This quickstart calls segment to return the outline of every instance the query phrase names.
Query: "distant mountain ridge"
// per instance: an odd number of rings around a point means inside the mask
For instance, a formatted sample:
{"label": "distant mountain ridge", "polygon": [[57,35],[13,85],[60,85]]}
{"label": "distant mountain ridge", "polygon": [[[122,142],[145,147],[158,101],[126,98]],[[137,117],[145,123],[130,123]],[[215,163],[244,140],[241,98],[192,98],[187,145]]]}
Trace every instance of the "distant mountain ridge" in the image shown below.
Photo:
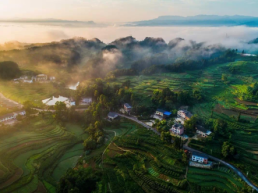
{"label": "distant mountain ridge", "polygon": [[86,21],[70,20],[66,20],[50,18],[42,19],[33,19],[19,18],[16,18],[12,19],[0,19],[0,23],[20,23],[27,24],[25,23],[34,24],[51,25],[57,26],[55,25],[65,26],[70,27],[68,26],[75,27],[89,27],[102,26],[105,24],[98,24],[93,21]]}
{"label": "distant mountain ridge", "polygon": [[198,15],[194,16],[189,16],[185,17],[181,16],[161,16],[157,18],[151,20],[139,21],[128,23],[127,22],[126,26],[239,26],[244,25],[250,27],[258,27],[258,17],[246,16],[236,15],[232,16],[204,15]]}

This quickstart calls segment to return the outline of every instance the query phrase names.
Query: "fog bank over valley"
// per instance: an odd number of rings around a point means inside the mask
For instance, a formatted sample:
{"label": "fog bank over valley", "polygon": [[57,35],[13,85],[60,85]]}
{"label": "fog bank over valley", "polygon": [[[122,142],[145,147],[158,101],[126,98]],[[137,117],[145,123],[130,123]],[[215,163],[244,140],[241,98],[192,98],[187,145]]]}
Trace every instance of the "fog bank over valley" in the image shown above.
{"label": "fog bank over valley", "polygon": [[67,39],[75,37],[82,37],[88,39],[97,38],[107,44],[118,38],[132,36],[138,40],[142,40],[146,37],[162,37],[167,43],[171,40],[180,37],[186,40],[193,40],[197,42],[205,42],[208,44],[220,44],[228,48],[241,49],[245,48],[253,52],[258,46],[246,43],[258,37],[258,28],[253,28],[241,26],[233,27],[125,27],[121,26],[95,27],[73,27],[41,25],[17,23],[1,23],[0,26],[1,33],[0,42],[0,50],[7,50],[15,48],[19,49],[21,45],[18,42],[27,43],[43,43],[55,41],[59,41],[63,39]]}

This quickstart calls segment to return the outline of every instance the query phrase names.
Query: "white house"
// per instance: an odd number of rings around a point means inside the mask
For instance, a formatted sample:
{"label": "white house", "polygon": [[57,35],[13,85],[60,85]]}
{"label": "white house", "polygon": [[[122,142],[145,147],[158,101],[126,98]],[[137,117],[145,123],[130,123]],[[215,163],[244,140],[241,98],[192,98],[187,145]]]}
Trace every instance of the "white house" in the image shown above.
{"label": "white house", "polygon": [[48,106],[53,106],[58,102],[64,102],[69,109],[70,107],[75,105],[75,102],[70,100],[69,98],[61,96],[57,97],[57,98],[53,96],[53,97],[43,100],[42,99],[42,103]]}
{"label": "white house", "polygon": [[32,78],[33,80],[38,81],[47,81],[48,80],[48,76],[44,74],[40,74]]}
{"label": "white house", "polygon": [[208,157],[205,155],[197,152],[193,152],[192,155],[192,161],[204,164],[208,164]]}
{"label": "white house", "polygon": [[51,81],[55,81],[56,78],[54,76],[50,76],[49,79]]}
{"label": "white house", "polygon": [[202,137],[206,137],[210,135],[212,132],[211,131],[206,129],[203,127],[199,125],[197,125],[196,128],[196,133],[202,136]]}
{"label": "white house", "polygon": [[92,103],[92,98],[88,97],[89,98],[86,97],[84,98],[82,98],[80,102],[80,105],[88,105]]}
{"label": "white house", "polygon": [[124,107],[125,112],[130,113],[132,109],[132,105],[131,107],[127,102],[126,104],[125,102]]}
{"label": "white house", "polygon": [[118,118],[118,114],[114,112],[109,112],[108,114],[108,118],[111,120],[113,120],[117,118]]}
{"label": "white house", "polygon": [[24,83],[33,83],[33,80],[23,80]]}

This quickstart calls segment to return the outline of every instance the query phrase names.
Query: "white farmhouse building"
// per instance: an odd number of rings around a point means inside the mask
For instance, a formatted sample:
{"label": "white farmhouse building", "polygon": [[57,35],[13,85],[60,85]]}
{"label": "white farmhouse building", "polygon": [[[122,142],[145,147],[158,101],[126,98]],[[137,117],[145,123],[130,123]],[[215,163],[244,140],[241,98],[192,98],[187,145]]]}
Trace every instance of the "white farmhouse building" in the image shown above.
{"label": "white farmhouse building", "polygon": [[57,98],[53,96],[53,97],[43,100],[42,99],[42,103],[48,106],[54,106],[57,102],[61,102],[65,103],[68,108],[70,108],[70,107],[75,105],[75,102],[70,100],[69,98],[61,96],[57,97]]}

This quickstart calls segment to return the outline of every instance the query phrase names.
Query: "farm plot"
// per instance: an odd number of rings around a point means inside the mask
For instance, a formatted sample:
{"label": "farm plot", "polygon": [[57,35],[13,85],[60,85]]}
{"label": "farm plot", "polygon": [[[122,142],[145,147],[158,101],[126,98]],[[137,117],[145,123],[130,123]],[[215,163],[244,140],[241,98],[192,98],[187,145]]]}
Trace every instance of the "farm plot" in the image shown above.
{"label": "farm plot", "polygon": [[190,167],[188,171],[187,178],[190,182],[198,185],[202,187],[212,187],[210,188],[216,187],[219,189],[225,190],[228,192],[233,193],[240,189],[244,187],[244,183],[242,182],[238,179],[227,169],[221,168],[223,169],[218,169],[210,170],[195,168]]}
{"label": "farm plot", "polygon": [[[54,191],[56,184],[54,179],[58,180],[63,174],[67,168],[74,167],[83,151],[83,146],[81,142],[81,135],[83,131],[79,126],[70,124],[65,129],[57,125],[50,118],[46,119],[41,119],[38,117],[32,119],[29,123],[22,125],[20,129],[12,133],[1,136],[0,149],[0,155],[5,155],[0,157],[0,169],[1,173],[0,180],[0,191],[4,193],[11,192],[32,192],[39,188],[40,184],[44,190],[43,186],[47,185],[46,189]],[[38,179],[45,179],[42,182]]]}

